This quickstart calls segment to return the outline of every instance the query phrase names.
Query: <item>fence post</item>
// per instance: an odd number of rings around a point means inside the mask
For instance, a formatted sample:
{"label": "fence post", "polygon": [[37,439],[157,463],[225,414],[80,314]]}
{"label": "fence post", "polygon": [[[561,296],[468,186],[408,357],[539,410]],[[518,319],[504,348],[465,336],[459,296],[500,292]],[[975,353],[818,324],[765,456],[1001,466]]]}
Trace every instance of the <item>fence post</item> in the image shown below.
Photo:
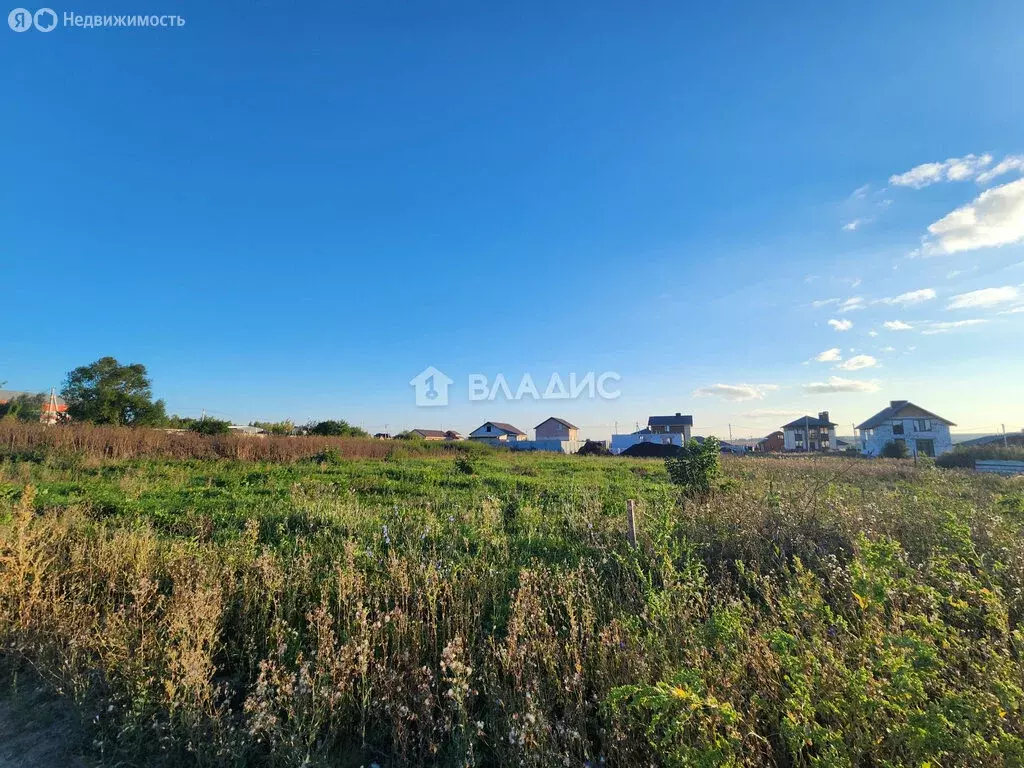
{"label": "fence post", "polygon": [[627,499],[627,538],[631,546],[635,547],[637,544],[637,532],[636,523],[635,500]]}

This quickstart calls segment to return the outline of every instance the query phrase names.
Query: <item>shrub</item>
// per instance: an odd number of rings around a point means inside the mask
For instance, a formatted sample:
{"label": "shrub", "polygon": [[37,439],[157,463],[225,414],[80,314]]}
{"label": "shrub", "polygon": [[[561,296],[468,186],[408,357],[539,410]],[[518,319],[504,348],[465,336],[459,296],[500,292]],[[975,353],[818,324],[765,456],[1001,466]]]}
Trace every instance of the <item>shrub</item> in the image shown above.
{"label": "shrub", "polygon": [[231,422],[224,420],[209,418],[202,418],[191,423],[188,428],[190,431],[205,435],[227,435],[230,431]]}
{"label": "shrub", "polygon": [[888,441],[883,447],[880,454],[881,458],[900,459],[908,458],[909,454],[906,442]]}
{"label": "shrub", "polygon": [[665,459],[666,469],[672,482],[682,487],[686,495],[700,495],[709,493],[714,482],[720,474],[720,443],[715,437],[708,437],[702,443],[692,440],[680,450],[677,456]]}
{"label": "shrub", "polygon": [[369,435],[364,430],[358,427],[354,426],[343,420],[326,420],[308,426],[308,433],[312,435],[323,436],[356,437],[366,437]]}
{"label": "shrub", "polygon": [[1024,447],[1013,446],[1004,448],[1000,445],[986,445],[982,446],[956,446],[952,451],[939,456],[936,460],[936,465],[943,468],[960,468],[973,469],[977,460],[995,460],[1024,461]]}

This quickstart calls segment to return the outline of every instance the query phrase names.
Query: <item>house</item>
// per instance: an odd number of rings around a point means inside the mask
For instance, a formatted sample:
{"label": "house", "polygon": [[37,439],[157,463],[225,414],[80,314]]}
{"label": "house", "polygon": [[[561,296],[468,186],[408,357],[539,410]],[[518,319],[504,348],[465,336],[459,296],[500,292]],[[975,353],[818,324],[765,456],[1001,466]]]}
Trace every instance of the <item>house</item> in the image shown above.
{"label": "house", "polygon": [[445,433],[445,439],[449,441],[457,441],[465,439],[462,434],[454,430],[446,430]]}
{"label": "house", "polygon": [[384,440],[391,439],[391,434],[384,432],[379,432],[374,434],[374,438]]}
{"label": "house", "polygon": [[756,444],[755,451],[760,452],[782,452],[785,446],[784,437],[784,433],[781,429],[771,433]]}
{"label": "house", "polygon": [[578,427],[563,419],[556,417],[550,417],[535,427],[536,441],[548,440],[569,441],[573,442],[578,441]]}
{"label": "house", "polygon": [[862,452],[869,456],[879,456],[888,442],[905,444],[911,456],[936,456],[951,450],[953,446],[949,429],[954,423],[920,407],[906,400],[893,400],[890,405],[861,424],[857,428],[860,434]]}
{"label": "house", "polygon": [[803,416],[783,426],[782,430],[784,435],[784,450],[802,452],[822,452],[833,451],[837,449],[835,428],[837,425],[829,420],[829,414],[826,410],[819,413],[817,418],[808,416]]}
{"label": "house", "polygon": [[49,396],[39,393],[0,389],[0,406],[6,405],[16,398],[25,397],[34,399],[42,396],[43,400],[40,406],[40,422],[46,424],[53,424],[68,419],[68,405],[63,399],[55,394],[55,390],[51,389]]}
{"label": "house", "polygon": [[447,439],[447,433],[442,430],[420,429],[410,430],[410,435],[421,438],[428,441],[442,441]]}
{"label": "house", "polygon": [[267,437],[267,432],[261,428],[249,425],[229,425],[228,428],[230,434],[235,434],[252,437]]}
{"label": "house", "polygon": [[684,415],[677,413],[670,416],[649,416],[647,427],[632,433],[612,435],[611,451],[615,454],[619,454],[633,446],[642,443],[652,443],[666,445],[684,445],[690,441],[693,422],[693,415]]}
{"label": "house", "polygon": [[470,433],[469,439],[487,443],[504,445],[514,443],[523,440],[527,437],[526,433],[508,423],[488,421]]}

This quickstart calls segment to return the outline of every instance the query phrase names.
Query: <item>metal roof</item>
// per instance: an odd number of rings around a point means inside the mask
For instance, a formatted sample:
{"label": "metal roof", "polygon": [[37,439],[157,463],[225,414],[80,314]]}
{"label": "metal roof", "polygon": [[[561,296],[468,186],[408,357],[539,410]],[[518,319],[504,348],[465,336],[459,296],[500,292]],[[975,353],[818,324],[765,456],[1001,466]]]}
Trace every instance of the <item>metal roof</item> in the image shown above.
{"label": "metal roof", "polygon": [[931,418],[940,421],[949,426],[955,426],[954,423],[906,400],[890,401],[889,407],[882,410],[858,426],[857,429],[873,429],[894,418],[899,418],[899,414],[906,408],[911,407],[915,408],[924,413]]}

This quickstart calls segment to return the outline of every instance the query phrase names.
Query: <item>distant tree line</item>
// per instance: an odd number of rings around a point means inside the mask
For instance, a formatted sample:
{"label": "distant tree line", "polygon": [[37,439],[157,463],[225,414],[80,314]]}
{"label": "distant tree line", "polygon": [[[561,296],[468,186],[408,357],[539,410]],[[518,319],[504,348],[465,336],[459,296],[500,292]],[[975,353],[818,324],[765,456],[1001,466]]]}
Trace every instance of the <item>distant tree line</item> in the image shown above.
{"label": "distant tree line", "polygon": [[[153,397],[151,381],[146,367],[140,363],[122,364],[115,357],[107,356],[69,372],[60,393],[67,406],[67,415],[72,421],[108,425],[138,427],[157,427],[186,430],[208,435],[223,435],[230,431],[231,422],[205,416],[199,419],[167,414],[164,401]],[[273,435],[307,434],[321,436],[369,437],[366,431],[341,419],[310,422],[298,427],[291,421],[254,421],[249,424]],[[48,395],[41,393],[19,395],[0,405],[0,419],[38,422]]]}

